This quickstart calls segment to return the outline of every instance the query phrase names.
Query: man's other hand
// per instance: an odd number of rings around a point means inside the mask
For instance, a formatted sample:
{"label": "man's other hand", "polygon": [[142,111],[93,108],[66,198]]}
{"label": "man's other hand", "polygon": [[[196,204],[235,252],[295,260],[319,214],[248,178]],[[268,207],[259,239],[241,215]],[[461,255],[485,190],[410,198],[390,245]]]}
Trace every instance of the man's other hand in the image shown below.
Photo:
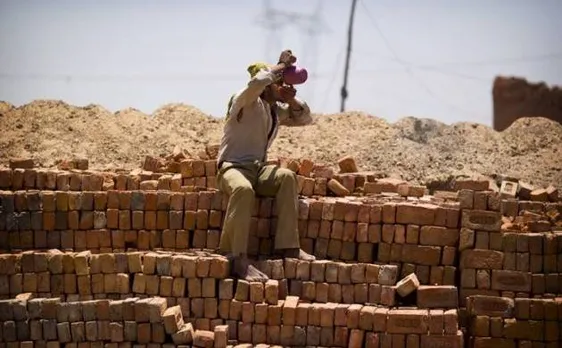
{"label": "man's other hand", "polygon": [[284,50],[280,55],[279,59],[279,63],[284,63],[287,67],[290,66],[296,62],[297,58],[293,55],[291,50]]}

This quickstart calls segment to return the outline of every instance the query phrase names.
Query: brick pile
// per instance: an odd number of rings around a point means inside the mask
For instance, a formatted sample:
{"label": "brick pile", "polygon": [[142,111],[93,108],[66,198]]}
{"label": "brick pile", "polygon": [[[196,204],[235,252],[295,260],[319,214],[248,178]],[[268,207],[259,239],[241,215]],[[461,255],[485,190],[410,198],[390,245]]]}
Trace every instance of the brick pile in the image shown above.
{"label": "brick pile", "polygon": [[31,340],[38,346],[57,347],[61,343],[71,343],[96,347],[106,341],[120,346],[125,342],[136,342],[140,344],[160,344],[164,347],[170,346],[169,340],[177,345],[188,344],[197,347],[225,347],[232,336],[239,342],[258,344],[265,342],[287,346],[365,346],[369,347],[390,346],[418,346],[428,344],[450,347],[461,347],[463,334],[458,329],[456,310],[391,309],[366,305],[322,304],[300,302],[298,297],[290,296],[273,304],[261,302],[236,302],[223,314],[231,319],[215,319],[204,329],[195,329],[193,325],[185,320],[183,315],[184,309],[179,305],[169,306],[165,298],[160,297],[140,298],[128,298],[124,300],[98,300],[63,302],[58,298],[34,298],[26,294],[15,299],[0,301],[3,340],[7,342],[22,342],[22,346],[29,346]]}
{"label": "brick pile", "polygon": [[469,327],[471,346],[480,348],[489,347],[540,347],[551,348],[560,347],[560,334],[562,330],[562,300],[517,298],[496,297],[477,295],[470,298],[468,304],[468,310],[470,318]]}
{"label": "brick pile", "polygon": [[[166,314],[161,322],[154,315],[149,324],[141,325],[142,320],[138,320],[137,308],[145,303],[155,304],[162,313],[166,306],[172,306],[191,323],[190,330],[214,331],[227,325],[229,337],[239,342],[293,345],[352,346],[365,341],[369,346],[378,347],[380,342],[443,342],[448,345],[458,346],[462,340],[456,310],[394,309],[394,289],[390,286],[377,286],[375,279],[384,284],[394,284],[396,280],[396,266],[380,266],[369,264],[345,264],[326,261],[305,262],[292,259],[267,261],[260,266],[274,278],[264,283],[228,280],[228,263],[225,258],[215,255],[139,252],[108,254],[92,254],[88,251],[76,253],[53,250],[48,252],[29,252],[1,255],[2,294],[17,298],[0,301],[6,313],[25,313],[25,309],[13,309],[26,303],[17,297],[25,293],[28,311],[36,315],[21,315],[5,317],[3,332],[6,341],[58,340],[62,343],[107,340],[112,342],[165,343],[164,327]],[[375,293],[386,295],[388,303],[383,306],[365,305],[373,295],[373,288]],[[287,282],[291,282],[291,292],[302,288],[302,301],[296,296],[287,295]],[[57,332],[41,334],[32,330],[49,330],[46,325],[56,326]],[[98,317],[85,315],[86,307],[94,307]],[[174,338],[173,333],[171,339],[178,344],[190,338]],[[105,308],[109,310],[109,318],[99,313]],[[73,313],[72,320],[60,320]],[[142,337],[134,335],[141,332],[147,334]],[[43,297],[56,297],[49,301]]]}
{"label": "brick pile", "polygon": [[61,344],[68,346],[75,345],[86,345],[90,347],[121,346],[125,342],[137,342],[141,344],[165,344],[168,337],[173,343],[167,346],[182,345],[192,345],[196,347],[227,347],[228,327],[224,325],[216,325],[212,331],[194,329],[192,324],[184,321],[180,306],[167,306],[166,298],[156,297],[143,299],[131,298],[124,300],[98,300],[67,302],[61,302],[59,298],[35,298],[31,296],[20,296],[16,299],[0,301],[3,340],[7,342],[22,342],[20,346],[36,346],[57,347]]}
{"label": "brick pile", "polygon": [[[29,293],[42,297],[58,297],[68,300],[87,300],[103,298],[122,299],[131,296],[159,296],[167,298],[169,303],[176,304],[186,300],[188,310],[189,299],[194,299],[202,305],[205,299],[212,298],[215,302],[213,308],[221,307],[221,300],[226,300],[225,305],[233,299],[241,302],[247,299],[244,295],[249,287],[251,295],[273,304],[289,295],[296,296],[308,302],[356,304],[367,303],[378,305],[395,306],[396,291],[400,289],[400,283],[395,287],[397,280],[397,267],[392,265],[335,262],[326,260],[309,262],[294,259],[276,260],[264,260],[258,263],[259,268],[271,278],[265,285],[259,283],[235,282],[229,278],[228,260],[220,255],[206,253],[202,254],[161,252],[132,252],[93,254],[89,251],[79,252],[62,252],[56,249],[47,251],[27,251],[22,253],[0,254],[0,297],[10,298],[22,293]],[[458,294],[454,286],[419,286],[417,299],[419,308],[455,308]]]}
{"label": "brick pile", "polygon": [[[42,190],[75,191],[141,190],[145,191],[160,190],[191,192],[212,189],[216,189],[217,162],[213,159],[184,159],[166,166],[147,164],[157,160],[148,156],[142,169],[136,169],[127,173],[121,172],[96,171],[77,168],[87,168],[87,164],[76,165],[61,167],[57,169],[45,169],[35,168],[32,159],[11,160],[9,168],[0,168],[0,189],[17,190]],[[401,180],[384,178],[384,174],[377,172],[348,172],[357,166],[344,160],[339,163],[343,172],[337,173],[329,166],[315,164],[308,160],[279,159],[268,162],[293,170],[297,174],[299,195],[308,196],[320,195],[343,196],[351,194],[391,192],[398,192],[404,196],[421,197],[426,190],[424,186],[412,186]],[[85,160],[74,160],[80,162]]]}
{"label": "brick pile", "polygon": [[562,229],[560,229],[560,204],[512,200],[508,199],[497,201],[495,193],[461,190],[459,194],[460,205],[463,210],[459,248],[460,252],[460,268],[461,272],[460,289],[461,299],[474,294],[509,297],[554,297],[562,295]]}
{"label": "brick pile", "polygon": [[[3,203],[0,227],[8,231],[0,240],[0,249],[54,248],[108,252],[132,248],[142,250],[161,248],[168,250],[203,249],[217,249],[220,236],[220,232],[227,201],[225,196],[217,191],[186,192],[158,191],[57,191],[20,190],[16,191],[0,191]],[[453,284],[456,243],[459,237],[457,225],[459,210],[455,205],[441,206],[432,203],[386,202],[369,198],[339,198],[319,197],[299,200],[299,229],[303,249],[334,260],[369,262],[376,261],[404,265],[404,269],[418,272],[422,284],[430,283],[430,275],[436,284]],[[272,247],[270,238],[275,232],[277,214],[273,198],[256,199],[251,228],[250,254],[269,254]]]}
{"label": "brick pile", "polygon": [[[139,346],[156,347],[185,344],[201,347],[253,344],[293,346],[385,347],[462,347],[465,343],[477,347],[488,347],[495,338],[527,340],[502,329],[500,336],[481,330],[474,332],[474,316],[481,316],[470,303],[479,303],[482,294],[494,299],[510,298],[535,304],[530,298],[544,298],[549,307],[562,292],[562,204],[555,202],[556,191],[529,193],[530,202],[520,200],[523,187],[504,184],[496,190],[487,180],[461,180],[454,183],[457,191],[428,193],[428,189],[374,173],[360,173],[350,156],[339,161],[340,173],[308,161],[280,160],[281,165],[296,171],[299,184],[299,233],[303,249],[317,256],[317,262],[270,258],[277,216],[275,199],[259,197],[252,212],[249,253],[260,258],[256,266],[271,278],[265,284],[230,279],[228,259],[216,254],[228,198],[216,189],[216,163],[213,159],[189,160],[179,155],[164,162],[145,161],[144,168],[130,173],[106,173],[83,170],[35,170],[29,161],[12,161],[12,168],[0,169],[0,303],[3,321],[0,346]],[[149,308],[158,308],[159,314],[145,316]],[[149,320],[136,320],[137,306],[140,316]]]}

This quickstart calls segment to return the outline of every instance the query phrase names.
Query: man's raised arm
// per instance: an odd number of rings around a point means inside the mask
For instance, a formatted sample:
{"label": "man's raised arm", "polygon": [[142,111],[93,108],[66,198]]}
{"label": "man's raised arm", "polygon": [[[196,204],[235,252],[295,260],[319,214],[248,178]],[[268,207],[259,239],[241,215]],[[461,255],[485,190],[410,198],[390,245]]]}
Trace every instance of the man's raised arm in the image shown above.
{"label": "man's raised arm", "polygon": [[232,104],[230,108],[229,115],[237,115],[242,108],[257,100],[264,91],[266,87],[273,83],[279,78],[279,74],[286,68],[287,64],[281,63],[269,68],[265,64],[258,63],[251,65],[248,69],[248,71],[252,77],[245,88],[233,96]]}

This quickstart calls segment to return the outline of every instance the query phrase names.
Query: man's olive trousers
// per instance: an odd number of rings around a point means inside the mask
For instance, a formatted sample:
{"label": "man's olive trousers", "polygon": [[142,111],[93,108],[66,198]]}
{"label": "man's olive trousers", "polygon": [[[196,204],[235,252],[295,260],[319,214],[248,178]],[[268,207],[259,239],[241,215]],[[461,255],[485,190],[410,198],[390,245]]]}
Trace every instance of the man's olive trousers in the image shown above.
{"label": "man's olive trousers", "polygon": [[220,250],[225,253],[233,254],[235,256],[247,254],[252,211],[254,207],[256,195],[266,197],[276,197],[277,224],[274,248],[279,249],[300,248],[298,229],[298,195],[296,174],[290,170],[273,165],[264,165],[258,162],[242,163],[223,162],[217,175],[218,188],[229,196],[229,200],[220,241]]}

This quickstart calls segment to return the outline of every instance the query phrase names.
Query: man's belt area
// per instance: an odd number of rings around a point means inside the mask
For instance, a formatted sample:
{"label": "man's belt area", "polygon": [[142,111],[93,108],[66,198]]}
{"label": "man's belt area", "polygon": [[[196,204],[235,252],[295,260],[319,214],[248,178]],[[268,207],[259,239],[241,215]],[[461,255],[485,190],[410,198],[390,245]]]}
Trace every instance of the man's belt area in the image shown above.
{"label": "man's belt area", "polygon": [[221,169],[224,163],[227,162],[231,163],[234,165],[231,167],[237,167],[246,165],[251,163],[256,164],[258,164],[260,167],[266,164],[266,162],[264,161],[260,161],[256,160],[249,162],[245,162],[243,163],[225,160],[222,160],[217,163],[217,171]]}

